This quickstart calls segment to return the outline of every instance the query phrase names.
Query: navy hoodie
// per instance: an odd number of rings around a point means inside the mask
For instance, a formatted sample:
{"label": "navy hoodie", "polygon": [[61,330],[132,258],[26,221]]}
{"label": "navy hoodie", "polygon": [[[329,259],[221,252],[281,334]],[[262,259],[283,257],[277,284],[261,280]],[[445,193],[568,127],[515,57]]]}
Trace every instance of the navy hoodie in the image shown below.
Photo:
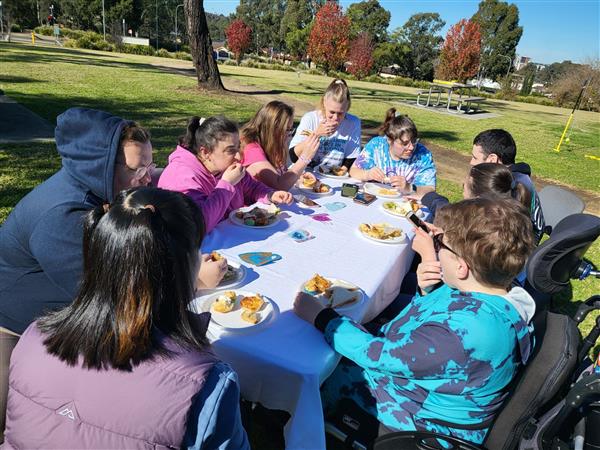
{"label": "navy hoodie", "polygon": [[62,159],[62,167],[59,171],[28,194],[19,202],[0,229],[0,326],[20,334],[37,318],[47,311],[57,309],[71,302],[76,295],[82,271],[82,241],[83,235],[82,220],[85,213],[96,206],[112,200],[114,165],[121,132],[127,121],[104,112],[80,108],[71,108],[58,117],[55,132],[56,144]]}

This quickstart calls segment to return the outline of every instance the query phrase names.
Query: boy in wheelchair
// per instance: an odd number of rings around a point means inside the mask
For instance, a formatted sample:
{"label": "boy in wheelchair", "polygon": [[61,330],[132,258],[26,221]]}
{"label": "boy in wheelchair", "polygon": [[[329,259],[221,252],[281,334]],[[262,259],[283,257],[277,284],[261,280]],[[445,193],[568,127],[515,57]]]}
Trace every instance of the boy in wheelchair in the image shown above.
{"label": "boy in wheelchair", "polygon": [[510,289],[513,278],[522,268],[535,243],[530,219],[514,201],[495,198],[476,198],[449,205],[439,210],[430,234],[418,229],[412,247],[423,257],[417,273],[422,295],[417,294],[411,303],[396,317],[371,334],[361,325],[329,308],[324,308],[308,294],[299,293],[294,304],[296,314],[315,325],[335,351],[345,357],[321,389],[326,418],[331,415],[340,399],[349,397],[391,431],[427,430],[457,437],[476,443],[482,442],[493,419],[506,396],[508,387],[520,365],[527,361],[533,346],[530,322],[535,311],[535,303],[526,291],[519,287]]}

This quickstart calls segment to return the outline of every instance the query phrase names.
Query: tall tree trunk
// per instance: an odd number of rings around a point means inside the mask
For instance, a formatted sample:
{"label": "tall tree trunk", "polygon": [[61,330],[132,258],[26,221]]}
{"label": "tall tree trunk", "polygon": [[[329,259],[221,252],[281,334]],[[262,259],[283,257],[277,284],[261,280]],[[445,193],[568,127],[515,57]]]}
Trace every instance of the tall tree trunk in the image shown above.
{"label": "tall tree trunk", "polygon": [[217,63],[213,57],[212,43],[209,32],[202,0],[184,0],[184,10],[186,18],[191,53],[196,71],[199,87],[209,90],[224,90]]}

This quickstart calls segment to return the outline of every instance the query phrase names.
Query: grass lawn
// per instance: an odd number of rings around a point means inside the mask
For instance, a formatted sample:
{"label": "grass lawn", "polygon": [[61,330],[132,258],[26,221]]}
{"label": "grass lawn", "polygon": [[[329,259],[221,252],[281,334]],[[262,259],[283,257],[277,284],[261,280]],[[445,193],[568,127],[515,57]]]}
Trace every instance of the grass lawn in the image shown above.
{"label": "grass lawn", "polygon": [[[208,116],[222,113],[241,122],[247,121],[260,106],[260,101],[230,93],[222,95],[199,93],[194,77],[167,72],[155,65],[191,67],[190,63],[151,57],[0,43],[0,88],[10,97],[54,124],[57,115],[71,106],[81,106],[105,110],[139,122],[151,130],[156,162],[163,166],[191,115]],[[489,101],[485,109],[500,116],[476,121],[439,114],[401,103],[415,98],[415,89],[360,82],[350,82],[353,95],[351,112],[359,116],[368,127],[379,125],[387,108],[394,106],[414,119],[424,140],[464,153],[470,154],[472,138],[480,131],[490,128],[505,128],[513,134],[518,145],[520,159],[529,162],[535,175],[599,194],[600,190],[600,161],[583,158],[585,154],[600,157],[600,114],[578,111],[570,135],[570,143],[559,153],[553,152],[570,110],[504,101]],[[52,143],[0,144],[0,224],[19,199],[61,167],[60,160]],[[330,79],[320,76],[226,66],[220,66],[223,77],[274,95],[316,103]],[[587,280],[582,282],[573,282],[573,291],[556,299],[555,308],[571,311],[579,301],[600,292],[600,280]],[[458,184],[441,179],[438,191],[454,200],[460,199],[462,190]],[[586,255],[600,266],[600,241]],[[589,317],[581,327],[584,332],[592,327],[595,314]]]}

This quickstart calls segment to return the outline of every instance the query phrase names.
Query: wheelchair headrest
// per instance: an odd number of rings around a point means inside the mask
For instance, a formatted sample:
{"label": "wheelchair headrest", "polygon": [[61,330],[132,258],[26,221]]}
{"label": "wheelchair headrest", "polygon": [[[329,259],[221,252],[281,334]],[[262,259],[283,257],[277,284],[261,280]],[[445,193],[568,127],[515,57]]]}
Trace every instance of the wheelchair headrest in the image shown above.
{"label": "wheelchair headrest", "polygon": [[546,294],[554,294],[564,289],[569,283],[571,276],[578,266],[583,256],[589,247],[597,238],[600,234],[600,218],[596,216],[582,213],[568,216],[561,220],[554,228],[550,238],[536,248],[528,260],[526,267],[527,279],[534,288]]}

